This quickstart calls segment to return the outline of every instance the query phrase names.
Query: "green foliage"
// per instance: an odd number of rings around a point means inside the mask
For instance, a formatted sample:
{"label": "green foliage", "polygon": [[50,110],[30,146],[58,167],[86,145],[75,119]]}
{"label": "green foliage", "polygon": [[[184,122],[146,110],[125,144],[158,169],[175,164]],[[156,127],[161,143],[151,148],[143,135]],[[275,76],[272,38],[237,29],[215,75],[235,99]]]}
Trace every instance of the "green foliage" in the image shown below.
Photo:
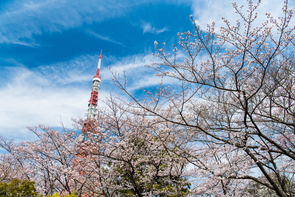
{"label": "green foliage", "polygon": [[11,197],[29,197],[38,196],[38,194],[34,185],[34,181],[24,180],[13,179],[10,183],[0,182],[0,196]]}

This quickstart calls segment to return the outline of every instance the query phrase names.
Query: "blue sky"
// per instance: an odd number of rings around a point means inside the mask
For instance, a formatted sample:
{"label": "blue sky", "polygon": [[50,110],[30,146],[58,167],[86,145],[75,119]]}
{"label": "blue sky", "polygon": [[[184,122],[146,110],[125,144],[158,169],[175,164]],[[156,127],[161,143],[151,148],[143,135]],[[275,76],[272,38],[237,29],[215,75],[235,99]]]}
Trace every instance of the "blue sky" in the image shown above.
{"label": "blue sky", "polygon": [[[192,15],[204,29],[206,24],[215,21],[217,27],[222,24],[221,15],[233,21],[237,19],[229,0],[161,0],[141,0],[137,1],[121,0],[89,0],[85,1],[71,0],[10,0],[1,0],[0,5],[0,135],[19,140],[28,140],[32,136],[26,127],[42,125],[53,127],[59,127],[61,118],[66,127],[72,128],[71,118],[83,117],[90,97],[92,78],[95,73],[99,54],[101,49],[103,50],[101,75],[102,81],[100,99],[106,98],[110,93],[125,98],[125,96],[119,89],[112,85],[112,78],[109,67],[116,71],[121,72],[125,69],[130,79],[128,84],[129,90],[135,93],[140,90],[140,87],[149,88],[155,86],[158,80],[149,69],[143,66],[159,61],[151,55],[154,51],[154,41],[165,42],[168,50],[178,42],[177,33],[192,30],[192,25],[188,15]],[[283,0],[263,0],[259,12],[263,18],[264,12],[270,12],[277,17],[280,13]],[[238,0],[238,4],[245,4],[245,0]]]}

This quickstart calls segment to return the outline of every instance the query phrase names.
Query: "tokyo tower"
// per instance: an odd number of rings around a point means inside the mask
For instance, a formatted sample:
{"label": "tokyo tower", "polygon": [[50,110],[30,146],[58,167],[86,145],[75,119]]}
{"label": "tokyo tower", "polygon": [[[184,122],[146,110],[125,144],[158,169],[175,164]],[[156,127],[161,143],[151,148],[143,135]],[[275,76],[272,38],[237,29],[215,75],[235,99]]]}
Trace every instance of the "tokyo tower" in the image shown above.
{"label": "tokyo tower", "polygon": [[95,119],[97,115],[97,110],[98,96],[100,88],[101,81],[101,77],[99,76],[100,72],[101,60],[102,55],[100,53],[96,74],[93,78],[92,90],[91,95],[88,106],[88,108],[85,115],[86,117],[86,119]]}
{"label": "tokyo tower", "polygon": [[86,110],[84,123],[81,134],[79,137],[78,141],[86,141],[88,140],[87,133],[89,134],[90,133],[95,132],[95,125],[98,112],[97,110],[98,98],[100,87],[101,81],[100,72],[102,53],[102,49],[99,58],[96,74],[93,78],[93,82],[91,90],[92,90],[91,93],[90,99],[88,105],[88,109]]}
{"label": "tokyo tower", "polygon": [[[99,57],[99,59],[96,74],[93,78],[93,83],[91,89],[91,95],[89,100],[88,107],[85,114],[85,117],[81,133],[77,140],[77,144],[79,148],[75,156],[73,167],[77,169],[78,167],[79,171],[79,176],[83,176],[88,174],[87,169],[85,172],[85,163],[88,159],[92,157],[87,150],[88,144],[87,146],[87,142],[91,141],[91,136],[96,134],[97,125],[97,121],[98,109],[97,111],[98,98],[100,87],[101,82],[100,71],[102,54],[102,50]],[[96,196],[89,190],[91,186],[90,187],[89,185],[88,190],[83,189],[81,196],[83,197]],[[99,182],[93,185],[95,186],[96,188]],[[103,195],[98,195],[101,196],[105,196]],[[82,142],[86,142],[86,144],[84,143]]]}

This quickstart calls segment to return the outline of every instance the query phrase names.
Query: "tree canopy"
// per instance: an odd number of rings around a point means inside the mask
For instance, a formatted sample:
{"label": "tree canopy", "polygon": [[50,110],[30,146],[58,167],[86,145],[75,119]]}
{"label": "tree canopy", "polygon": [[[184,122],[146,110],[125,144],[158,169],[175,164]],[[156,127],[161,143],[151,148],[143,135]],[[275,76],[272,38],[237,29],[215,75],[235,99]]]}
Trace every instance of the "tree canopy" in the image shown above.
{"label": "tree canopy", "polygon": [[38,194],[34,185],[34,182],[32,181],[25,180],[13,179],[10,183],[0,182],[0,195],[6,197],[34,197],[38,196]]}

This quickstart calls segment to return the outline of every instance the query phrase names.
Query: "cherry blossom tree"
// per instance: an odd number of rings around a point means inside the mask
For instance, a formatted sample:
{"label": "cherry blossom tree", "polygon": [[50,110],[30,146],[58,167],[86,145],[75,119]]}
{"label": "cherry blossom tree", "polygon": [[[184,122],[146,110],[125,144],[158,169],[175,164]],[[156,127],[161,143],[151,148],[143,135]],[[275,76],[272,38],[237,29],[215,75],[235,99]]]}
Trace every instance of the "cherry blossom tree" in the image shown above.
{"label": "cherry blossom tree", "polygon": [[7,154],[3,155],[0,155],[0,182],[9,182],[13,180],[14,179],[21,179],[19,180],[25,179],[27,178],[26,174],[26,170],[20,164],[11,154]]}
{"label": "cherry blossom tree", "polygon": [[[115,83],[134,101],[128,104],[130,113],[135,114],[139,117],[153,117],[153,121],[174,125],[165,132],[174,132],[179,140],[166,147],[172,153],[188,161],[191,165],[190,170],[196,187],[191,190],[196,195],[244,195],[245,187],[249,181],[253,181],[272,190],[279,196],[290,196],[284,182],[285,172],[294,167],[295,159],[295,105],[294,34],[294,26],[290,24],[293,14],[293,10],[288,8],[288,1],[285,0],[281,18],[274,18],[270,13],[266,13],[267,20],[259,26],[255,26],[257,19],[256,11],[261,2],[248,1],[247,10],[242,6],[232,3],[237,15],[240,19],[234,24],[223,18],[224,24],[220,29],[216,31],[214,22],[203,30],[191,16],[194,30],[179,34],[179,48],[175,44],[172,52],[166,52],[165,42],[160,49],[155,41],[155,46],[158,53],[153,54],[161,59],[161,63],[150,65],[156,71],[156,75],[163,78],[172,78],[177,85],[172,87],[162,82],[157,88],[146,92],[147,100],[141,100],[137,98],[128,91],[126,75],[123,79],[117,73],[113,73]],[[258,179],[253,172],[254,169],[265,178]]]}
{"label": "cherry blossom tree", "polygon": [[[161,131],[165,129],[164,125],[154,124],[153,119],[149,120],[144,117],[138,117],[128,113],[128,110],[121,104],[111,97],[106,103],[107,108],[99,108],[98,117],[95,128],[95,132],[91,129],[86,134],[88,136],[83,138],[88,140],[85,140],[80,143],[81,153],[87,156],[93,157],[94,164],[97,164],[92,167],[100,170],[89,170],[91,166],[88,165],[88,172],[97,173],[96,185],[99,189],[95,193],[107,196],[184,196],[189,195],[189,188],[190,184],[184,176],[185,167],[187,163],[184,159],[179,157],[166,149],[162,141],[159,137],[172,139],[172,135]],[[167,146],[171,145],[167,141]]]}
{"label": "cherry blossom tree", "polygon": [[[249,184],[248,189],[249,193],[253,196],[256,197],[266,197],[277,196],[276,193],[272,190],[256,182],[253,181]],[[294,196],[295,194],[295,186],[294,175],[292,176],[284,175],[286,176],[282,176],[283,185],[284,183],[287,190],[287,192],[291,195],[289,196]],[[265,177],[261,177],[259,178],[265,179]],[[271,176],[276,176],[273,174],[271,174]]]}
{"label": "cherry blossom tree", "polygon": [[46,195],[51,194],[51,195],[57,192],[64,194],[66,193],[70,194],[76,191],[78,196],[79,195],[85,183],[85,178],[82,182],[78,173],[79,169],[75,169],[73,166],[76,153],[76,143],[77,133],[73,131],[65,130],[61,132],[42,126],[29,129],[37,136],[36,140],[21,143],[15,147],[15,151],[26,161],[27,167],[34,173],[33,177],[39,190]]}
{"label": "cherry blossom tree", "polygon": [[1,154],[0,157],[0,182],[4,182],[8,183],[14,179],[18,179],[21,180],[26,179],[30,179],[29,174],[28,176],[29,173],[25,167],[23,162],[21,158],[16,154],[15,155],[13,151],[15,144],[13,139],[7,139],[1,136],[0,137],[0,147],[8,152],[8,154]]}
{"label": "cherry blossom tree", "polygon": [[[170,125],[160,124],[151,119],[148,119],[143,116],[139,118],[133,115],[128,112],[128,106],[124,106],[116,100],[111,97],[106,103],[106,108],[99,108],[98,120],[82,120],[76,121],[82,131],[80,137],[76,132],[64,130],[61,132],[42,126],[33,128],[29,128],[36,136],[34,140],[25,142],[15,143],[11,140],[2,140],[2,145],[11,153],[6,155],[10,157],[24,170],[27,179],[34,181],[38,192],[45,195],[52,195],[57,192],[63,195],[72,193],[75,191],[78,197],[84,194],[94,196],[187,196],[189,193],[190,184],[185,174],[187,164],[186,160],[167,150],[176,139],[173,133],[168,133],[165,131]],[[9,162],[3,161],[6,165]],[[165,142],[164,139],[170,139]]]}
{"label": "cherry blossom tree", "polygon": [[64,194],[70,194],[76,191],[79,195],[85,184],[85,178],[84,182],[80,180],[80,176],[78,173],[79,169],[75,169],[73,165],[76,153],[76,143],[77,133],[73,131],[68,131],[64,129],[63,132],[56,131],[52,129],[42,126],[32,128],[28,128],[34,133],[36,137],[34,140],[25,142],[15,143],[13,141],[2,138],[2,146],[11,154],[2,155],[2,157],[9,158],[9,160],[5,160],[3,166],[8,166],[11,162],[14,169],[22,168],[17,177],[11,175],[13,178],[28,179],[35,182],[35,185],[38,192],[45,195],[51,195],[57,192]]}

